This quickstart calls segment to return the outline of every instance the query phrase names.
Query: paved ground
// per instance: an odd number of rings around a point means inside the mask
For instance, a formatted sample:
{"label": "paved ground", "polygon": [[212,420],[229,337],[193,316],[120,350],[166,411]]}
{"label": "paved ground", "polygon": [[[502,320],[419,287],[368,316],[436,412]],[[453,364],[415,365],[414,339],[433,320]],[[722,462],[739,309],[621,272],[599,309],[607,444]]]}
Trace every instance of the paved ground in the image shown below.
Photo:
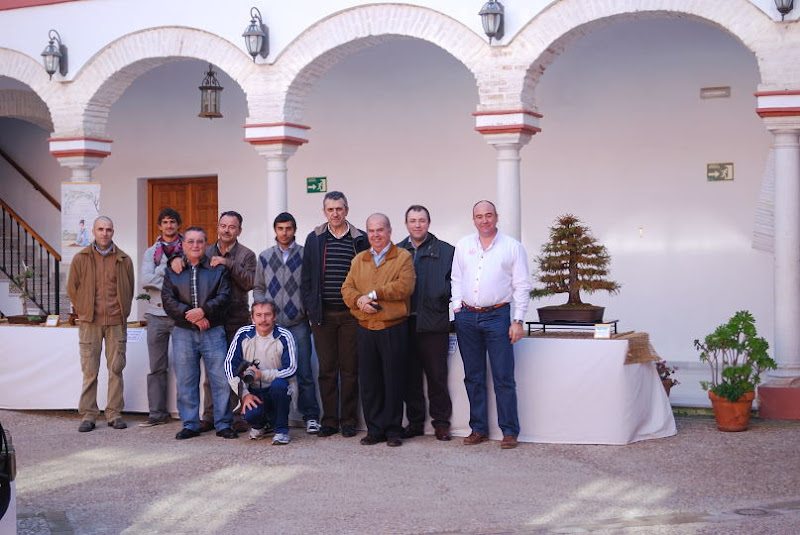
{"label": "paved ground", "polygon": [[103,425],[91,433],[78,434],[79,417],[73,412],[40,412],[0,411],[0,422],[12,432],[18,460],[17,499],[19,534],[80,533],[470,533],[711,533],[715,534],[800,533],[800,422],[755,420],[746,433],[720,433],[708,417],[679,417],[678,436],[622,446],[523,444],[516,450],[500,451],[498,441],[467,447],[458,439],[445,443],[428,436],[406,441],[401,448],[359,446],[357,438],[315,438],[293,428],[290,446],[272,446],[268,441],[224,440],[210,434],[182,442],[174,439],[179,423],[144,429],[136,427],[144,416],[126,415],[131,428],[117,431]]}

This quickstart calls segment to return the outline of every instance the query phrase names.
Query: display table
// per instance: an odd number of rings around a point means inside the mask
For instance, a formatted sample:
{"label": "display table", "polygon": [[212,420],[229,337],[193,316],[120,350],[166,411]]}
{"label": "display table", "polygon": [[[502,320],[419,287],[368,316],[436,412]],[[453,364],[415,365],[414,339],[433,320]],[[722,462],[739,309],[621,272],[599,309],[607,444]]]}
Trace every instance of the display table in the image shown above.
{"label": "display table", "polygon": [[[676,429],[669,401],[656,371],[654,362],[624,364],[628,349],[628,340],[604,340],[530,337],[522,339],[514,345],[520,428],[519,440],[525,442],[588,444],[622,444],[675,435]],[[463,381],[463,365],[457,348],[453,348],[449,360],[449,383],[453,406],[452,431],[455,436],[469,435],[469,405]],[[497,425],[495,400],[489,370],[488,385],[490,439],[502,439],[502,433]]]}
{"label": "display table", "polygon": [[[628,350],[628,340],[605,340],[529,337],[515,344],[517,390],[522,441],[585,444],[620,444],[675,435],[676,429],[670,405],[656,371],[654,362],[624,364]],[[82,383],[78,347],[78,329],[73,327],[0,326],[0,409],[76,409]],[[146,379],[149,367],[145,328],[129,328],[124,395],[126,412],[148,413]],[[463,381],[463,366],[454,336],[451,336],[449,387],[453,403],[452,430],[455,436],[469,435],[469,405]],[[488,386],[490,437],[499,440],[502,435],[496,423],[496,410],[490,376]],[[102,357],[98,385],[98,405],[103,409],[106,401],[107,374],[104,357]],[[174,378],[170,364],[169,410],[176,415]],[[294,412],[291,420],[301,419]]]}
{"label": "display table", "polygon": [[[0,408],[13,409],[76,409],[82,385],[77,327],[41,327],[0,325],[0,404]],[[128,340],[126,352],[126,365],[123,372],[125,411],[148,413],[146,378],[150,370],[145,328],[128,328]],[[107,401],[107,371],[105,355],[103,350],[98,378],[98,405],[102,411]],[[174,375],[172,371],[172,359],[170,354],[168,394],[168,410],[177,415]]]}

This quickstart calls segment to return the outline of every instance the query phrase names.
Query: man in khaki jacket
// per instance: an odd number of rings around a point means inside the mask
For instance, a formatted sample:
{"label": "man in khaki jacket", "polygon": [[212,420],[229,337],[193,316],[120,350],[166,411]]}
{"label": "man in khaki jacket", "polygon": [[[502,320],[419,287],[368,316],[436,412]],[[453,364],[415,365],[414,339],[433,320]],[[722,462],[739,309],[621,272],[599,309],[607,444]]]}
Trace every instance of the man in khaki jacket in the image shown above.
{"label": "man in khaki jacket", "polygon": [[113,243],[114,227],[111,219],[102,215],[94,221],[92,232],[95,241],[75,255],[71,264],[67,284],[67,294],[79,317],[79,334],[81,366],[83,374],[83,383],[78,408],[82,421],[79,427],[79,432],[93,431],[99,412],[97,401],[97,379],[99,370],[101,349],[104,342],[109,376],[107,402],[105,413],[107,424],[115,429],[125,429],[128,425],[122,420],[123,400],[123,372],[126,362],[127,317],[130,313],[133,296],[134,270],[131,258]]}
{"label": "man in khaki jacket", "polygon": [[371,248],[356,255],[341,290],[343,300],[359,323],[357,334],[360,385],[363,412],[367,426],[367,436],[361,439],[362,445],[373,445],[386,440],[388,446],[401,446],[404,429],[402,428],[405,360],[408,332],[407,319],[410,312],[410,298],[415,286],[415,273],[411,253],[392,244],[390,220],[384,214],[376,213],[367,218],[367,234]]}

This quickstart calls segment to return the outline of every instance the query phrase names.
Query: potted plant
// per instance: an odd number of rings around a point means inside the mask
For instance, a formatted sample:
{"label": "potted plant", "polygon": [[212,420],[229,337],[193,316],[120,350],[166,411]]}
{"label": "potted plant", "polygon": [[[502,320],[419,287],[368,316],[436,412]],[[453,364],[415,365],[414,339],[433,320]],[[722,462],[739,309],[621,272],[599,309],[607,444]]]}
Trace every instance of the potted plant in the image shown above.
{"label": "potted plant", "polygon": [[754,316],[748,311],[739,311],[702,341],[694,340],[694,347],[700,351],[700,360],[709,364],[711,371],[711,381],[701,381],[702,388],[708,391],[718,428],[723,431],[744,431],[748,427],[752,403],[755,398],[755,392],[763,371],[777,368],[776,362],[766,354],[770,344],[765,339],[757,335]]}
{"label": "potted plant", "polygon": [[681,384],[678,380],[673,378],[672,376],[678,369],[678,367],[670,366],[668,364],[665,360],[656,361],[656,369],[663,386],[668,396],[669,396],[672,387]]}
{"label": "potted plant", "polygon": [[34,277],[35,272],[23,262],[23,270],[12,278],[12,282],[20,291],[19,297],[21,300],[22,314],[17,316],[8,316],[8,322],[14,324],[39,324],[45,321],[44,317],[38,314],[32,315],[28,315],[28,299],[33,296],[28,287],[28,281]]}
{"label": "potted plant", "polygon": [[589,228],[581,224],[580,220],[571,214],[566,214],[559,217],[550,229],[550,240],[542,246],[542,254],[535,259],[539,269],[534,277],[542,285],[529,292],[532,299],[562,293],[568,294],[568,299],[566,304],[538,308],[540,322],[602,322],[604,308],[585,303],[581,299],[580,292],[592,293],[601,289],[613,294],[619,292],[620,284],[607,279],[610,259],[607,249],[596,241]]}

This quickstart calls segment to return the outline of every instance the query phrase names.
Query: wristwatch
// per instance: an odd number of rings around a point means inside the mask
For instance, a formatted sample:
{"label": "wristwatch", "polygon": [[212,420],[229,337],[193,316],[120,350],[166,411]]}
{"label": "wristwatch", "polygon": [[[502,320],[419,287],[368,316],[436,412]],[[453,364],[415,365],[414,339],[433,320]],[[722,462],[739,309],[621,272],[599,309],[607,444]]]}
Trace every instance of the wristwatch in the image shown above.
{"label": "wristwatch", "polygon": [[519,323],[517,324],[523,325],[523,320],[519,319],[515,319],[514,321],[513,319],[513,323]]}

